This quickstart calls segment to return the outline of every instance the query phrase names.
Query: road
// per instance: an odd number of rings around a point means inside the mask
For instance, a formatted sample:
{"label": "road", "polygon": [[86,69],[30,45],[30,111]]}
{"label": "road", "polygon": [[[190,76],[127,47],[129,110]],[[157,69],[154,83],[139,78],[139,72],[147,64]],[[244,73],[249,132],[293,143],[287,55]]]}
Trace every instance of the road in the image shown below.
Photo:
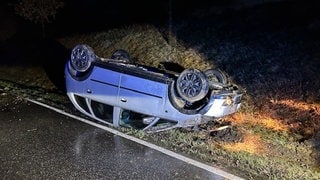
{"label": "road", "polygon": [[30,102],[26,101],[21,101],[17,102],[11,101],[11,102],[1,106],[0,117],[0,176],[4,179],[199,179],[203,180],[208,179],[230,179],[225,174],[219,175],[188,162],[178,159],[159,151],[114,134],[103,129],[90,125]]}

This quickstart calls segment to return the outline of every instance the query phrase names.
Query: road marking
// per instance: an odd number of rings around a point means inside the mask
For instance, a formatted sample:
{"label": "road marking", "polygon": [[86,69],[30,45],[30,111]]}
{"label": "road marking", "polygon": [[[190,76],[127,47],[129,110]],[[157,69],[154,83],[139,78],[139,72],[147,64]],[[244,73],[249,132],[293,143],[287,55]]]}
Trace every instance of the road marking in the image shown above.
{"label": "road marking", "polygon": [[40,102],[27,98],[25,99],[30,102],[41,106],[52,110],[56,112],[74,119],[78,120],[82,122],[96,127],[107,131],[114,134],[143,145],[158,151],[175,158],[200,168],[218,175],[231,180],[242,180],[244,179],[234,175],[222,170],[218,168],[213,167],[203,163],[184,156],[176,153],[172,151],[140,139],[126,134],[119,131],[102,125],[91,121],[84,118],[73,115],[62,110]]}

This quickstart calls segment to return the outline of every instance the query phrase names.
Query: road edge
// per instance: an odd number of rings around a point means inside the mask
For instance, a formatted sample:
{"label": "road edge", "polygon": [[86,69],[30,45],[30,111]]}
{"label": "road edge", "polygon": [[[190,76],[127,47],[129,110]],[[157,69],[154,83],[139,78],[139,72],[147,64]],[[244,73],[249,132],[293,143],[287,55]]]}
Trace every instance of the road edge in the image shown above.
{"label": "road edge", "polygon": [[69,117],[78,120],[82,122],[96,127],[107,131],[111,133],[122,137],[135,142],[153,149],[163,153],[167,155],[185,162],[193,165],[197,167],[216,174],[225,178],[233,180],[243,180],[243,178],[237,176],[220,169],[206,164],[187,157],[172,151],[151,143],[132,136],[126,134],[114,129],[102,125],[86,119],[66,112],[60,109],[51,106],[41,102],[27,98],[25,98],[27,101],[38,105],[43,107],[54,111],[58,113]]}

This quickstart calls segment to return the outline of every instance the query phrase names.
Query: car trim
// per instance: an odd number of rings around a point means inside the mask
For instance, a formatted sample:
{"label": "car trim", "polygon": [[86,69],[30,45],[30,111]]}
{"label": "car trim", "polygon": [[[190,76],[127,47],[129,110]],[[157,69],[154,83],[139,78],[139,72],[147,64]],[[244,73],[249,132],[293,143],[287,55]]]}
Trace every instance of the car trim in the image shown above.
{"label": "car trim", "polygon": [[[148,93],[141,91],[136,90],[131,88],[123,87],[125,86],[120,86],[120,88],[135,92],[146,95],[162,99],[162,96],[160,96]],[[91,81],[103,84],[108,85],[115,87],[118,87],[118,85],[116,85],[109,83],[94,79],[90,79]]]}
{"label": "car trim", "polygon": [[119,87],[122,89],[124,89],[135,92],[146,95],[154,97],[161,99],[163,98],[160,96],[159,96],[152,94],[144,92],[129,88],[122,86]]}
{"label": "car trim", "polygon": [[118,87],[118,85],[113,84],[105,82],[98,80],[94,79],[90,79],[91,81],[103,84],[108,85],[115,87]]}

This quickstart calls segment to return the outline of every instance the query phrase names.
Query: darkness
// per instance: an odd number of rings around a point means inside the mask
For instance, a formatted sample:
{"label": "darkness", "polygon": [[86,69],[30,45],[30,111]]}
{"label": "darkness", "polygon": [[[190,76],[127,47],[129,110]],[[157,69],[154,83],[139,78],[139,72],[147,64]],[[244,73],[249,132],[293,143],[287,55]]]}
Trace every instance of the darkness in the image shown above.
{"label": "darkness", "polygon": [[[101,0],[95,0],[91,1],[85,0],[68,0],[64,1],[64,7],[58,10],[54,20],[50,23],[45,23],[45,38],[42,37],[42,31],[41,26],[24,19],[15,13],[14,6],[19,0],[7,0],[1,2],[0,11],[1,26],[0,37],[0,44],[2,57],[1,64],[13,64],[20,63],[24,64],[28,63],[35,64],[39,63],[41,52],[46,51],[51,47],[55,38],[61,37],[73,34],[87,33],[107,30],[111,28],[129,26],[127,25],[140,23],[144,24],[149,23],[156,25],[168,25],[169,16],[179,17],[188,14],[193,9],[205,6],[208,2],[201,0],[196,3],[189,2],[187,3],[181,0],[170,0],[165,1],[159,0],[149,1],[139,0],[141,1],[118,0],[107,1]],[[46,50],[42,50],[45,46],[49,46]]]}
{"label": "darkness", "polygon": [[112,28],[123,27],[133,24],[144,24],[148,23],[157,26],[168,26],[169,18],[173,19],[185,16],[194,10],[198,8],[204,7],[212,2],[204,0],[190,2],[186,2],[181,0],[155,0],[151,1],[141,0],[137,1],[121,0],[114,0],[110,1],[100,0],[95,0],[91,1],[85,0],[68,0],[64,1],[64,7],[58,10],[54,20],[50,23],[45,23],[45,37],[43,37],[41,26],[24,19],[15,13],[14,6],[18,1],[16,0],[1,1],[0,12],[1,10],[0,19],[3,19],[1,26],[2,28],[0,42],[0,55],[2,56],[0,64],[5,65],[43,65],[49,77],[58,88],[63,89],[64,85],[62,77],[64,73],[63,70],[64,64],[69,55],[69,50],[55,40],[56,38],[74,34],[88,33],[93,32],[104,31]]}
{"label": "darkness", "polygon": [[[260,32],[266,33],[279,31],[280,32],[284,29],[310,25],[314,26],[311,31],[303,32],[299,34],[305,33],[303,38],[319,38],[320,17],[318,8],[320,4],[315,0],[311,0],[306,2],[299,0],[285,0],[273,2],[267,2],[253,6],[246,6],[243,2],[256,2],[254,1],[234,0],[218,1],[200,0],[194,1],[172,0],[155,0],[151,1],[141,0],[137,1],[121,0],[103,1],[105,0],[68,0],[64,1],[64,7],[59,10],[54,20],[45,26],[45,39],[42,35],[41,26],[33,24],[14,13],[14,5],[18,0],[7,0],[1,2],[0,11],[1,24],[0,39],[0,46],[1,64],[11,65],[14,64],[27,65],[29,64],[44,65],[50,79],[55,77],[59,74],[63,74],[62,68],[65,61],[69,56],[69,50],[64,47],[54,39],[65,36],[75,34],[103,31],[117,27],[123,27],[133,24],[152,24],[156,26],[163,27],[169,26],[169,21],[174,22],[180,20],[192,20],[192,26],[188,27],[191,31],[183,31],[190,34],[181,33],[175,38],[192,46],[198,46],[198,42],[203,38],[211,38],[204,35],[202,30],[217,23],[217,27],[213,28],[211,33],[215,34],[217,41],[206,45],[198,51],[202,52],[210,59],[213,54],[206,53],[208,48],[214,48],[219,49],[219,43],[223,44],[223,41],[238,38],[251,41],[251,34],[256,35]],[[224,10],[220,13],[216,13],[206,17],[207,18],[194,17],[193,12],[200,10],[208,10],[217,9],[217,11]],[[220,64],[223,69],[226,69],[228,65]],[[278,38],[289,38],[284,34]],[[243,6],[237,10],[234,9],[240,5]],[[233,73],[231,68],[227,73]],[[312,44],[307,44],[307,46],[312,46]],[[59,81],[54,78],[53,81]]]}
{"label": "darkness", "polygon": [[80,33],[85,32],[99,31],[120,26],[136,23],[153,22],[162,23],[166,20],[167,5],[165,2],[159,1],[128,1],[124,0],[112,1],[102,1],[70,0],[65,2],[65,6],[61,12],[60,12],[56,22],[52,24],[52,28],[57,30],[58,34],[72,33],[76,32]]}
{"label": "darkness", "polygon": [[56,23],[52,24],[56,29],[57,27],[59,33],[74,32],[96,31],[103,30],[114,27],[128,25],[136,23],[151,23],[157,25],[168,23],[169,16],[180,16],[185,15],[200,7],[205,7],[210,1],[203,0],[190,2],[186,2],[182,0],[155,0],[151,1],[143,0],[134,1],[124,0],[113,0],[109,1],[99,0],[90,1],[86,0],[66,0],[64,9],[58,14]]}
{"label": "darkness", "polygon": [[[219,63],[219,58],[237,59],[241,47],[230,53],[230,49],[222,49],[225,42],[237,41],[251,46],[276,34],[277,41],[290,41],[291,35],[284,33],[278,34],[289,29],[293,35],[292,41],[296,38],[302,39],[306,42],[300,51],[309,55],[316,51],[313,40],[319,39],[320,19],[319,3],[315,0],[311,0],[306,2],[299,0],[266,1],[263,3],[252,6],[244,5],[245,1],[251,3],[256,1],[235,0],[219,1],[198,0],[194,1],[172,0],[137,1],[121,0],[106,1],[102,0],[66,0],[63,8],[60,9],[52,23],[45,24],[45,38],[43,37],[41,26],[32,23],[15,14],[14,5],[18,0],[7,0],[1,2],[0,11],[0,46],[1,64],[10,65],[14,64],[25,65],[43,65],[52,81],[56,84],[60,81],[58,87],[62,84],[61,79],[64,63],[69,56],[69,50],[54,39],[74,34],[80,34],[103,31],[118,27],[124,27],[133,24],[152,24],[159,27],[169,27],[169,22],[174,24],[180,20],[191,22],[188,29],[176,35],[177,40],[184,42],[191,47],[203,47],[197,50],[209,59],[217,59],[216,64],[232,75],[237,75],[229,64]],[[198,10],[211,12],[213,8],[217,11],[210,16],[198,17],[193,14]],[[201,45],[201,39],[214,38],[215,42]],[[238,63],[246,62],[251,63],[257,61],[248,56]],[[275,51],[274,47],[265,47],[268,51],[262,53],[271,54]],[[206,27],[212,27],[210,34],[205,34]],[[216,53],[210,54],[208,49],[217,49]]]}
{"label": "darkness", "polygon": [[[47,36],[52,37],[75,33],[94,32],[116,27],[139,23],[151,23],[157,25],[162,25],[168,22],[169,16],[175,16],[176,17],[186,15],[196,9],[201,7],[205,7],[208,3],[213,4],[210,1],[204,0],[189,2],[185,2],[181,0],[157,0],[151,1],[141,0],[137,1],[121,0],[110,0],[112,1],[96,0],[89,1],[87,0],[65,0],[63,8],[59,9],[53,22],[46,24]],[[2,7],[1,11],[6,11],[6,14],[10,16],[14,16],[14,20],[20,25],[19,30],[31,34],[39,33],[40,29],[33,26],[33,24],[14,14],[14,4],[19,0],[8,0],[1,3]]]}
{"label": "darkness", "polygon": [[[41,28],[27,21],[15,14],[12,4],[17,1],[7,0],[1,2],[0,11],[0,65],[40,65],[44,66],[50,80],[59,88],[63,90],[64,86],[63,75],[63,67],[70,54],[70,49],[67,49],[54,39],[68,35],[104,31],[118,27],[123,27],[133,24],[152,24],[159,27],[169,26],[169,21],[187,20],[192,22],[188,29],[175,36],[178,40],[195,49],[209,59],[214,59],[217,66],[225,71],[236,80],[239,85],[247,88],[250,97],[258,97],[266,91],[272,89],[271,87],[257,89],[249,83],[254,84],[255,81],[275,82],[279,79],[292,79],[292,86],[297,85],[292,89],[299,89],[300,82],[304,83],[302,94],[296,93],[294,97],[305,96],[310,93],[315,102],[320,101],[319,86],[320,53],[320,2],[316,0],[303,1],[299,0],[282,0],[270,2],[266,0],[264,3],[248,7],[240,3],[252,1],[222,0],[199,0],[195,1],[175,0],[147,0],[143,1],[117,0],[66,0],[65,5],[58,13],[55,20],[46,26],[46,38],[42,37]],[[211,10],[217,9],[211,16],[201,17],[195,17],[194,12],[198,10]],[[214,39],[215,41],[204,44],[202,40]],[[233,9],[240,5],[241,9]],[[213,28],[208,30],[208,26]],[[264,61],[266,58],[269,62]]]}
{"label": "darkness", "polygon": [[166,24],[168,18],[169,2],[159,0],[151,1],[140,1],[118,0],[107,1],[101,0],[87,1],[89,0],[68,0],[64,1],[64,7],[59,10],[55,18],[52,22],[45,25],[45,39],[43,36],[41,26],[24,19],[15,13],[14,6],[17,0],[1,1],[0,12],[0,45],[1,65],[43,65],[51,81],[60,89],[64,89],[63,74],[64,63],[69,56],[69,50],[54,39],[73,34],[87,33],[107,30],[111,28],[127,26],[131,24],[140,23],[152,23],[156,25]]}

